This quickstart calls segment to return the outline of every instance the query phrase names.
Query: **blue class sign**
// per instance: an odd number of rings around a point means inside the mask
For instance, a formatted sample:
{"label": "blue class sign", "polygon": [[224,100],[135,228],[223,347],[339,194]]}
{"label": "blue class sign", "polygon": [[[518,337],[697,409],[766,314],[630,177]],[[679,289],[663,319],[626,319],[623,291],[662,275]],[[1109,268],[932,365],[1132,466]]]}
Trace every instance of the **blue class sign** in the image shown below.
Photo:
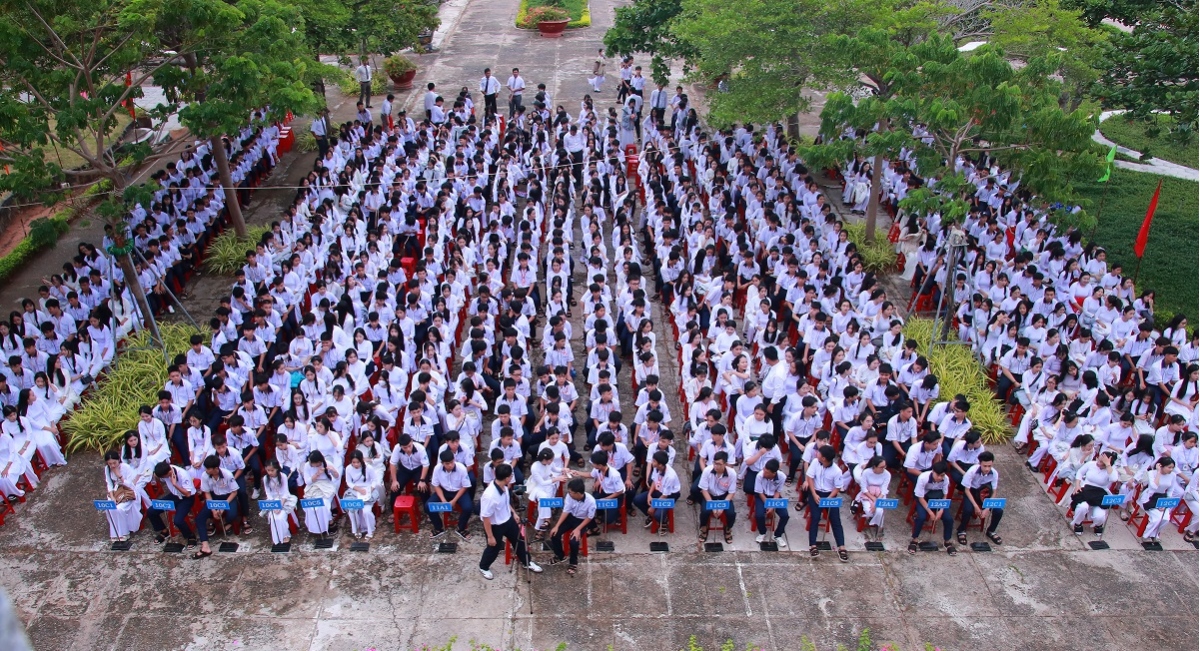
{"label": "blue class sign", "polygon": [[258,503],[260,510],[264,511],[277,510],[282,510],[282,504],[281,500],[259,500]]}
{"label": "blue class sign", "polygon": [[160,511],[173,511],[176,509],[174,501],[168,500],[163,500],[157,499],[151,501],[151,508]]}
{"label": "blue class sign", "polygon": [[1107,495],[1103,497],[1101,506],[1106,507],[1119,507],[1124,504],[1126,497],[1125,495],[1117,494],[1115,495]]}
{"label": "blue class sign", "polygon": [[660,509],[667,510],[674,509],[675,505],[675,500],[671,499],[654,499],[650,501],[650,506],[656,509]]}
{"label": "blue class sign", "polygon": [[342,498],[340,502],[342,509],[346,511],[350,511],[363,510],[364,506],[364,501],[360,499],[346,499]]}
{"label": "blue class sign", "polygon": [[564,504],[564,499],[560,497],[553,497],[551,498],[542,498],[538,500],[538,504],[539,508],[562,508]]}
{"label": "blue class sign", "polygon": [[318,508],[323,507],[325,503],[323,498],[313,498],[309,499],[301,499],[298,504],[303,508]]}
{"label": "blue class sign", "polygon": [[427,508],[430,513],[438,513],[453,512],[453,505],[448,502],[427,502]]}
{"label": "blue class sign", "polygon": [[930,510],[942,510],[949,509],[952,503],[951,499],[933,499],[927,501]]}
{"label": "blue class sign", "polygon": [[900,503],[899,499],[884,498],[875,500],[875,505],[877,509],[888,510],[894,510],[898,508]]}
{"label": "blue class sign", "polygon": [[819,508],[826,509],[837,508],[841,508],[844,499],[840,498],[821,498],[819,501]]}
{"label": "blue class sign", "polygon": [[1157,509],[1172,509],[1176,507],[1180,504],[1180,498],[1165,497],[1157,499],[1156,506]]}
{"label": "blue class sign", "polygon": [[788,506],[788,500],[785,498],[764,499],[764,508],[777,509],[786,509]]}
{"label": "blue class sign", "polygon": [[597,510],[610,510],[619,508],[619,499],[599,499],[595,501]]}
{"label": "blue class sign", "polygon": [[710,511],[721,510],[726,510],[731,508],[731,501],[727,500],[717,501],[710,501],[705,502],[705,508]]}
{"label": "blue class sign", "polygon": [[117,505],[115,501],[111,500],[94,500],[94,505],[97,511],[112,511],[117,509]]}
{"label": "blue class sign", "polygon": [[983,500],[982,505],[983,509],[1004,509],[1006,506],[1006,498],[991,498]]}
{"label": "blue class sign", "polygon": [[228,511],[230,505],[228,501],[224,500],[206,500],[206,508],[210,511]]}

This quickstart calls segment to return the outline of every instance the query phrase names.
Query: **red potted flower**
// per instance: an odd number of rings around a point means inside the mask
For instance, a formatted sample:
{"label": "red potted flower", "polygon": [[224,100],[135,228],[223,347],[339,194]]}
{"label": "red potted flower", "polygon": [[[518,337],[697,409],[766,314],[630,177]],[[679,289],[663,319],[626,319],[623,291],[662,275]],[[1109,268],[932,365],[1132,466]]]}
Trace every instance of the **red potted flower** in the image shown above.
{"label": "red potted flower", "polygon": [[557,38],[561,37],[570,20],[570,16],[566,10],[555,6],[542,6],[531,9],[527,15],[527,22],[536,24],[541,36],[549,38]]}

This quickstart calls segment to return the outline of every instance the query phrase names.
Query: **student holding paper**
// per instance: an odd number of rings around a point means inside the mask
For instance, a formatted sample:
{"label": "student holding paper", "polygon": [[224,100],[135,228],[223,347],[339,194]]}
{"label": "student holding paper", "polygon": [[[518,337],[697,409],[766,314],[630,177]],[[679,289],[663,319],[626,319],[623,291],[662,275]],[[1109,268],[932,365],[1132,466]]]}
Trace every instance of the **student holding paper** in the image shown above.
{"label": "student holding paper", "polygon": [[119,453],[115,451],[110,451],[105,454],[105,479],[107,499],[116,503],[116,509],[106,512],[112,542],[126,541],[131,533],[138,531],[142,521],[141,502],[137,495],[137,474],[129,464],[123,463]]}

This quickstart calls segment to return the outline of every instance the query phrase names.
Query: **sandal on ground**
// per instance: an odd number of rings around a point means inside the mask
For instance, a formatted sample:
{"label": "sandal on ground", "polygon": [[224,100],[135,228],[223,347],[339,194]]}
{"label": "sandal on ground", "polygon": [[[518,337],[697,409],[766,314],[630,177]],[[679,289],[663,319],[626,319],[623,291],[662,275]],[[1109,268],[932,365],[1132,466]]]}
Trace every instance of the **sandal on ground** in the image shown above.
{"label": "sandal on ground", "polygon": [[819,556],[819,548],[815,545],[810,547],[809,553],[810,557],[815,558]]}
{"label": "sandal on ground", "polygon": [[734,540],[733,537],[733,533],[731,529],[726,528],[724,531],[724,539],[727,544],[733,544]]}
{"label": "sandal on ground", "polygon": [[958,544],[963,545],[967,545],[968,543],[967,535],[961,532],[957,534],[957,538]]}
{"label": "sandal on ground", "polygon": [[699,542],[702,544],[706,542],[708,538],[709,531],[709,527],[701,527],[699,533]]}
{"label": "sandal on ground", "polygon": [[197,547],[198,543],[198,539],[192,538],[187,540],[186,547],[190,549]]}
{"label": "sandal on ground", "polygon": [[956,556],[958,552],[956,547],[948,541],[944,543],[948,555],[952,556]]}
{"label": "sandal on ground", "polygon": [[1130,514],[1126,512],[1121,512],[1119,515],[1120,520],[1124,521],[1128,521],[1130,518]]}
{"label": "sandal on ground", "polygon": [[800,512],[804,510],[805,506],[805,502],[802,500],[797,500],[794,506],[794,511]]}
{"label": "sandal on ground", "polygon": [[155,537],[155,543],[158,544],[163,544],[166,540],[167,538],[168,537],[162,534],[156,534]]}
{"label": "sandal on ground", "polygon": [[919,548],[919,544],[917,541],[913,541],[908,544],[907,550],[909,554],[916,554]]}
{"label": "sandal on ground", "polygon": [[569,565],[566,570],[566,573],[570,576],[574,576],[578,571],[577,565]]}
{"label": "sandal on ground", "polygon": [[1002,545],[1002,539],[1000,535],[994,532],[986,532],[987,538],[993,543],[997,545]]}
{"label": "sandal on ground", "polygon": [[210,550],[210,551],[198,551],[191,557],[195,560],[199,560],[210,556],[214,553]]}
{"label": "sandal on ground", "polygon": [[253,528],[249,526],[246,526],[242,528],[241,534],[244,535],[251,535],[253,532]]}
{"label": "sandal on ground", "polygon": [[554,566],[562,563],[567,559],[564,557],[557,557],[551,559],[547,565]]}
{"label": "sandal on ground", "polygon": [[545,534],[543,531],[537,530],[534,536],[534,542],[541,542],[545,540]]}
{"label": "sandal on ground", "polygon": [[1194,542],[1198,539],[1198,534],[1190,532],[1185,532],[1183,536],[1184,540],[1189,543]]}
{"label": "sandal on ground", "polygon": [[849,562],[849,556],[848,552],[844,549],[838,549],[837,554],[841,562]]}

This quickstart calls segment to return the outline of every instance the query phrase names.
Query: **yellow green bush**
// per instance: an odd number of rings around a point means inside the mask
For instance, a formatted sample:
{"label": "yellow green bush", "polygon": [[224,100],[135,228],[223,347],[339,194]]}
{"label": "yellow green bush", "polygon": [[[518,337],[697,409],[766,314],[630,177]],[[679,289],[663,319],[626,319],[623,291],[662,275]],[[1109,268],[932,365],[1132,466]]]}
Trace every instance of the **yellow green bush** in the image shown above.
{"label": "yellow green bush", "polygon": [[[151,346],[147,331],[141,331],[128,338],[124,352],[119,352],[114,365],[98,379],[96,384],[79,405],[61,425],[68,438],[67,448],[71,451],[86,450],[105,451],[118,445],[126,431],[136,429],[139,418],[138,409],[143,405],[157,404],[157,392],[164,387],[168,379],[167,366],[162,350]],[[159,326],[166,346],[167,360],[187,351],[191,335],[199,332],[189,326],[164,323]]]}
{"label": "yellow green bush", "polygon": [[969,417],[975,429],[980,433],[985,444],[992,445],[1006,442],[1012,434],[1002,403],[998,400],[988,382],[987,371],[968,345],[944,345],[931,350],[930,345],[933,334],[933,320],[922,318],[912,318],[905,324],[904,333],[906,338],[915,340],[930,364],[930,372],[939,379],[941,399],[949,399],[958,394],[965,395],[971,405]]}

